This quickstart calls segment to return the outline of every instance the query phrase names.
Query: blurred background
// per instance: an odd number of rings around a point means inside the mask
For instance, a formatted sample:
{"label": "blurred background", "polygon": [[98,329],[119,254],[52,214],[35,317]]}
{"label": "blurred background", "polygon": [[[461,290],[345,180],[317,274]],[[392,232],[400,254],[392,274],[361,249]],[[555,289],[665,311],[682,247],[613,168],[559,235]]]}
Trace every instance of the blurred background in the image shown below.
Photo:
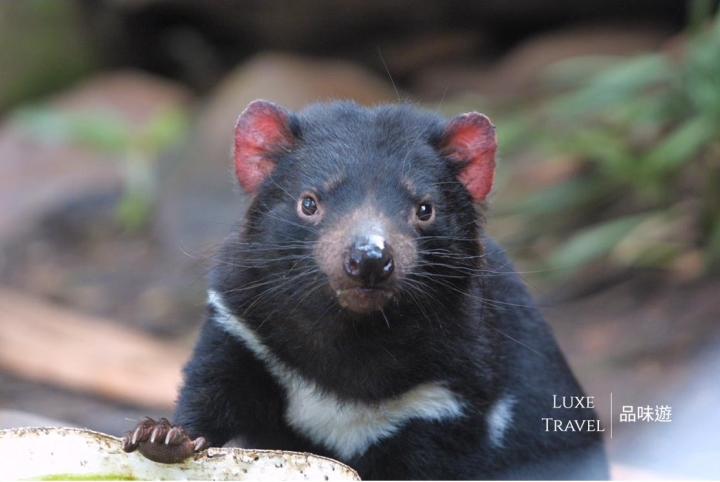
{"label": "blurred background", "polygon": [[[720,478],[720,19],[717,1],[640,0],[443,2],[439,1],[247,2],[135,0],[55,1],[0,2],[0,428],[27,425],[72,424],[119,436],[143,415],[170,416],[181,365],[189,354],[202,318],[209,258],[246,207],[230,169],[229,150],[235,118],[252,99],[267,98],[294,110],[317,100],[348,98],[366,104],[407,100],[451,116],[474,109],[490,115],[497,127],[500,153],[488,231],[506,246],[543,309],[585,390],[596,399],[616,476],[636,478]],[[623,407],[669,407],[670,421],[619,422]]]}

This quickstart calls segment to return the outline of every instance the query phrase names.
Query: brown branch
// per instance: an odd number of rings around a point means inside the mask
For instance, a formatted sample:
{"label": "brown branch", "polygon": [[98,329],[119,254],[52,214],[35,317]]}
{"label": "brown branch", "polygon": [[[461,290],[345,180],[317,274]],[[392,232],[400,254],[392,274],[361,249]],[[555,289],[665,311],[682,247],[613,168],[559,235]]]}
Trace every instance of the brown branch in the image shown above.
{"label": "brown branch", "polygon": [[172,405],[181,380],[180,371],[183,363],[190,356],[188,351],[109,321],[88,316],[18,292],[0,290],[0,368],[17,376],[75,390],[82,391],[142,406],[169,409]]}

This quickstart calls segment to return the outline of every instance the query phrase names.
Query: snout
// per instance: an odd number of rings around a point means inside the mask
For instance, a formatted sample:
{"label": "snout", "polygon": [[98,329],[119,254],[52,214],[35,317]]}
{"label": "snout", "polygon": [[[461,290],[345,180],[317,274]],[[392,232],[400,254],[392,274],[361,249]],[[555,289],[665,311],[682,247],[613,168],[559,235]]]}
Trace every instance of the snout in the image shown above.
{"label": "snout", "polygon": [[343,263],[345,272],[350,278],[359,282],[365,287],[375,287],[380,285],[390,277],[394,270],[393,248],[386,242],[385,238],[379,235],[365,235],[356,238],[348,250]]}
{"label": "snout", "polygon": [[327,276],[329,286],[338,303],[344,308],[355,313],[370,313],[382,310],[401,295],[402,283],[416,260],[415,240],[406,233],[400,230],[397,222],[392,222],[374,209],[364,207],[348,214],[330,226],[321,235],[315,247],[315,256],[319,266]]}

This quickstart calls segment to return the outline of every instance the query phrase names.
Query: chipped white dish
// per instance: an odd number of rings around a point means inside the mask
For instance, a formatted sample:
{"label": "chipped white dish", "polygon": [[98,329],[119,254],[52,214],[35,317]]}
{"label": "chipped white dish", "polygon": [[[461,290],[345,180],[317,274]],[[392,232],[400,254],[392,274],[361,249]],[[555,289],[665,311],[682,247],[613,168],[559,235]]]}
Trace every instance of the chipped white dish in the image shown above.
{"label": "chipped white dish", "polygon": [[310,454],[284,451],[256,450],[233,448],[210,448],[178,464],[161,464],[150,461],[136,452],[128,453],[123,451],[120,439],[104,434],[83,429],[59,428],[19,428],[0,431],[0,479],[69,480],[282,480],[290,481],[311,480],[343,481],[360,480],[356,472],[350,468],[334,460]]}

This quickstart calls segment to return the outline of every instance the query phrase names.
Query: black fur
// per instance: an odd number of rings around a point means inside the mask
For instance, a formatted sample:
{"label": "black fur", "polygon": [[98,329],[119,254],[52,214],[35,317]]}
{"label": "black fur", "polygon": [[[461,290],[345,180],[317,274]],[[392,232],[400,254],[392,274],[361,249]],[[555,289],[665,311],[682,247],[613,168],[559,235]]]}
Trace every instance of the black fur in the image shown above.
{"label": "black fur", "polygon": [[[593,432],[547,433],[542,418],[598,419],[592,409],[552,410],[553,395],[579,396],[583,394],[548,328],[502,250],[482,233],[480,215],[456,175],[462,167],[443,158],[437,149],[446,121],[436,115],[405,106],[385,106],[370,110],[348,102],[313,106],[290,117],[289,126],[295,137],[293,148],[275,155],[276,168],[258,189],[244,222],[228,237],[212,277],[212,286],[238,318],[245,320],[277,358],[340,399],[372,403],[392,398],[422,383],[439,381],[467,402],[464,418],[442,422],[411,419],[394,435],[379,441],[362,454],[348,461],[297,434],[284,422],[285,392],[251,351],[212,320],[216,315],[211,307],[193,356],[187,367],[174,422],[184,426],[192,436],[204,436],[215,447],[241,435],[252,447],[314,452],[343,460],[368,479],[604,478],[608,476],[600,434]],[[326,227],[343,221],[343,217],[363,203],[371,204],[418,244],[419,261],[402,284],[401,295],[381,312],[358,314],[340,307],[312,253]],[[498,448],[489,443],[486,416],[495,401],[510,394],[514,399],[513,420]],[[296,215],[297,198],[306,190],[318,192],[325,215],[318,225],[307,224]],[[433,200],[437,219],[424,230],[416,230],[406,222],[411,209],[424,196]]]}

